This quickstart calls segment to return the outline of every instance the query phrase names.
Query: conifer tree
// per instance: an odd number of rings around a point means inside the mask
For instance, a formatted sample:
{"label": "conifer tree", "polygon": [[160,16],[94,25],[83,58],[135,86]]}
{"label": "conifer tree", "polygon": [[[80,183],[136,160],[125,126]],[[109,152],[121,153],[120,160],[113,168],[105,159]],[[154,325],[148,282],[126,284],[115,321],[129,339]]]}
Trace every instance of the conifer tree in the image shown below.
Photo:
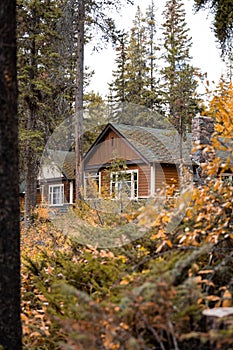
{"label": "conifer tree", "polygon": [[[19,52],[18,57],[19,77],[21,135],[21,144],[26,186],[26,196],[25,217],[29,218],[36,203],[36,187],[40,156],[47,139],[51,134],[58,123],[74,112],[73,106],[75,101],[76,112],[79,116],[79,128],[82,128],[83,89],[85,84],[84,73],[84,42],[90,37],[93,26],[99,26],[103,32],[103,38],[110,38],[114,27],[112,20],[100,10],[111,7],[115,8],[119,5],[120,0],[116,2],[111,1],[67,0],[47,0],[42,2],[38,0],[18,0],[18,32]],[[77,159],[76,163],[80,165],[82,156],[82,139],[78,141]],[[81,129],[78,133],[81,138],[83,133]],[[79,178],[76,182],[79,189]]]}
{"label": "conifer tree", "polygon": [[[116,40],[116,35],[115,24],[112,18],[107,14],[114,10],[119,10],[123,1],[119,0],[118,1],[108,0],[96,0],[92,1],[86,0],[63,0],[70,10],[71,13],[75,14],[71,17],[71,21],[70,25],[74,28],[74,36],[76,39],[75,49],[76,55],[75,57],[76,61],[76,81],[75,104],[76,125],[75,126],[75,147],[76,169],[76,201],[78,202],[81,198],[81,188],[83,185],[83,171],[82,167],[83,147],[83,98],[84,76],[84,51],[85,41],[92,38],[94,32],[98,31],[101,32],[101,39],[105,41]],[[126,0],[127,3],[132,3],[131,0]]]}
{"label": "conifer tree", "polygon": [[116,61],[115,59],[116,66],[116,70],[112,72],[114,73],[113,74],[114,79],[115,77],[114,84],[111,89],[115,92],[115,101],[118,102],[124,103],[126,100],[126,51],[128,43],[127,40],[127,35],[123,32],[119,37],[119,44],[116,48]]}
{"label": "conifer tree", "polygon": [[127,48],[127,52],[126,73],[125,72],[126,79],[125,98],[128,103],[134,103],[140,105],[144,105],[145,91],[145,86],[147,78],[148,70],[147,62],[146,57],[146,31],[142,13],[139,6],[138,6],[137,10],[130,33],[129,40],[129,44]]}
{"label": "conifer tree", "polygon": [[161,98],[158,92],[159,74],[159,70],[157,62],[158,55],[159,49],[158,45],[156,45],[156,36],[157,32],[156,23],[156,12],[155,7],[154,0],[152,0],[146,11],[145,20],[146,31],[147,39],[147,55],[148,77],[147,87],[146,100],[146,104],[151,110],[156,111],[162,113],[161,106]]}
{"label": "conifer tree", "polygon": [[154,126],[154,115],[145,111],[147,107],[152,111],[159,111],[159,100],[157,92],[155,75],[154,74],[156,69],[155,62],[155,52],[157,48],[154,43],[154,37],[156,33],[155,28],[154,9],[152,0],[152,6],[148,8],[147,17],[144,17],[139,6],[133,21],[133,26],[128,34],[123,37],[117,49],[117,53],[116,62],[117,68],[113,73],[114,80],[111,85],[112,100],[111,107],[114,121],[147,126]]}
{"label": "conifer tree", "polygon": [[125,33],[121,33],[118,38],[118,45],[116,45],[116,58],[115,60],[116,68],[113,72],[113,78],[114,78],[113,82],[109,84],[108,107],[108,111],[109,119],[113,122],[118,122],[122,121],[122,116],[124,113],[124,106],[126,102],[126,51],[128,43],[128,35]]}
{"label": "conifer tree", "polygon": [[232,0],[194,0],[195,7],[198,11],[203,8],[210,8],[212,13],[214,14],[213,28],[216,37],[221,46],[223,56],[224,55],[230,55],[232,60],[231,53],[232,48],[233,30],[233,7]]}
{"label": "conifer tree", "polygon": [[62,14],[59,7],[59,1],[52,0],[45,2],[38,0],[18,0],[18,63],[19,95],[19,104],[21,151],[22,168],[24,173],[25,185],[25,223],[27,223],[36,204],[37,196],[37,179],[39,168],[41,154],[46,141],[55,127],[61,120],[64,115],[60,107],[58,96],[60,96],[60,102],[65,94],[64,80],[62,80],[63,72],[61,69],[62,63],[58,50],[60,39],[59,39],[56,25]]}
{"label": "conifer tree", "polygon": [[191,120],[200,109],[200,102],[197,97],[197,79],[195,76],[195,70],[191,63],[190,49],[192,44],[188,33],[188,29],[185,20],[185,12],[182,0],[168,0],[166,4],[164,13],[165,21],[163,25],[164,47],[164,52],[162,56],[164,63],[164,67],[161,72],[163,80],[162,85],[163,99],[165,110],[169,117],[170,121],[176,128],[180,134],[185,136],[186,129],[191,125]]}
{"label": "conifer tree", "polygon": [[84,152],[85,154],[97,137],[104,128],[108,121],[108,117],[107,104],[105,104],[103,98],[98,94],[93,91],[89,93],[84,94],[84,116],[83,133],[84,137],[83,144]]}

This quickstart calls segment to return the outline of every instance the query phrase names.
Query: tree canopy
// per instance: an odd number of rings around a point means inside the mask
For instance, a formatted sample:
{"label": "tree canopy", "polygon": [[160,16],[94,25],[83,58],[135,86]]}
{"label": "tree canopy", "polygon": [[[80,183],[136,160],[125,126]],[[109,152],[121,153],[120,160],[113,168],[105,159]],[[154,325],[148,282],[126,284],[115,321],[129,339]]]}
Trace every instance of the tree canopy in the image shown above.
{"label": "tree canopy", "polygon": [[221,46],[222,52],[224,54],[229,53],[232,44],[233,30],[233,5],[232,0],[195,0],[195,7],[198,11],[202,8],[209,8],[214,15],[214,19],[213,26],[214,32]]}

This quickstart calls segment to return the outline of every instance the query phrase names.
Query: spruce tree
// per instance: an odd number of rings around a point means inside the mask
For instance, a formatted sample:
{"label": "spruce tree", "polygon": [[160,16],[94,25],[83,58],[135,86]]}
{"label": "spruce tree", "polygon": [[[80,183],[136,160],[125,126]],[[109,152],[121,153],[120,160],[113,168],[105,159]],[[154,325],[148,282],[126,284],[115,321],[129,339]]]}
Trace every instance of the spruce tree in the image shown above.
{"label": "spruce tree", "polygon": [[135,17],[133,21],[133,26],[128,34],[123,37],[117,49],[116,64],[116,69],[113,73],[114,80],[111,85],[111,109],[114,121],[147,126],[154,126],[155,122],[155,114],[149,112],[148,109],[152,111],[159,111],[159,99],[157,93],[155,74],[156,69],[155,62],[157,48],[154,42],[156,32],[155,29],[154,8],[152,1],[152,6],[148,8],[146,19],[138,6]]}
{"label": "spruce tree", "polygon": [[161,104],[161,98],[158,92],[159,77],[158,58],[160,48],[156,43],[157,36],[156,17],[156,12],[155,7],[154,0],[152,0],[146,11],[145,19],[145,23],[147,40],[147,58],[148,74],[146,86],[147,86],[147,91],[145,94],[146,102],[146,106],[150,108],[151,110],[156,111],[162,113]]}
{"label": "spruce tree", "polygon": [[115,49],[116,53],[116,57],[115,62],[116,68],[113,72],[113,82],[109,84],[108,107],[109,107],[108,111],[109,119],[113,122],[118,122],[122,121],[122,116],[124,113],[124,106],[126,102],[126,51],[128,44],[128,35],[125,33],[121,33],[118,38],[118,41]]}
{"label": "spruce tree", "polygon": [[[82,166],[83,150],[83,102],[84,74],[84,47],[87,39],[91,40],[93,36],[93,31],[96,35],[97,32],[101,33],[101,41],[116,40],[117,34],[116,36],[115,24],[113,20],[109,15],[113,10],[120,10],[122,1],[120,0],[115,1],[111,0],[96,0],[92,1],[86,0],[62,0],[68,6],[69,12],[74,14],[71,18],[70,24],[74,29],[74,37],[76,38],[75,51],[76,66],[75,71],[76,75],[75,110],[76,119],[75,132],[75,147],[76,169],[76,201],[78,202],[81,198],[81,188],[83,185],[83,170]],[[131,0],[125,0],[126,3],[132,3]],[[98,42],[93,45],[98,47]]]}
{"label": "spruce tree", "polygon": [[162,78],[163,79],[161,88],[163,95],[164,108],[170,121],[181,135],[185,136],[186,130],[190,127],[192,119],[200,109],[200,102],[197,96],[197,78],[195,75],[195,69],[191,64],[190,48],[192,44],[188,29],[185,20],[185,12],[182,0],[168,0],[165,7],[164,15],[165,21],[163,25],[163,34],[164,38],[163,47],[164,52],[162,56],[164,64],[164,67],[161,72]]}
{"label": "spruce tree", "polygon": [[232,59],[231,52],[232,48],[233,30],[233,7],[232,0],[194,0],[194,5],[197,11],[204,8],[211,8],[211,11],[214,15],[213,26],[212,26],[216,37],[221,46],[222,54],[228,56]]}
{"label": "spruce tree", "polygon": [[29,220],[37,201],[37,178],[39,169],[40,159],[46,141],[56,126],[64,117],[60,102],[65,95],[65,88],[61,69],[62,61],[58,51],[60,39],[58,35],[57,26],[58,20],[62,14],[59,7],[59,1],[54,0],[43,2],[39,0],[18,0],[18,64],[19,98],[20,134],[20,143],[22,171],[22,177],[25,181],[25,224]]}
{"label": "spruce tree", "polygon": [[93,91],[89,93],[84,94],[84,112],[83,135],[83,144],[84,154],[89,149],[100,133],[108,122],[108,106],[104,102],[103,98],[98,94]]}
{"label": "spruce tree", "polygon": [[127,50],[126,75],[125,73],[127,84],[126,82],[125,95],[126,101],[129,103],[134,103],[139,105],[143,105],[144,100],[145,88],[145,83],[148,71],[148,68],[146,62],[146,38],[145,27],[142,13],[139,6],[133,21],[133,26],[131,29],[129,39],[129,44]]}

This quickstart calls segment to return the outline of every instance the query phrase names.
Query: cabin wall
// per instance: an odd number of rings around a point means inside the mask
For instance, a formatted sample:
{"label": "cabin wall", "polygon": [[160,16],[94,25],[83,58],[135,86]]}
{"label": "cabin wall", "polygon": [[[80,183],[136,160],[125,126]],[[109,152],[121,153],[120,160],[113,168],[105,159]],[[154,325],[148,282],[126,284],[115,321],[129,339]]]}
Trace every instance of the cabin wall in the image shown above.
{"label": "cabin wall", "polygon": [[[70,181],[63,179],[61,180],[57,180],[49,181],[49,180],[43,185],[43,203],[45,204],[49,204],[49,186],[52,185],[59,185],[64,184],[64,204],[69,204],[70,202]],[[41,198],[42,194],[40,194],[40,202],[37,203],[40,204],[41,202]],[[74,201],[74,194],[73,196],[73,203]],[[74,191],[75,193],[75,188]]]}
{"label": "cabin wall", "polygon": [[140,165],[142,166],[138,167],[139,171],[139,183],[138,194],[139,198],[148,197],[150,196],[150,176],[151,172],[150,170],[150,166],[146,165]]}
{"label": "cabin wall", "polygon": [[[145,197],[149,197],[150,193],[150,166],[145,164],[140,165],[140,166],[136,164],[135,165],[131,165],[127,166],[127,170],[138,170],[138,197],[141,198]],[[110,195],[110,170],[104,168],[101,172],[101,196],[105,197]]]}
{"label": "cabin wall", "polygon": [[95,146],[95,149],[91,151],[93,152],[90,157],[85,164],[86,169],[91,166],[104,164],[109,163],[113,160],[118,158],[128,160],[139,160],[140,156],[127,144],[125,140],[119,137],[114,131],[110,130],[106,136],[103,142]]}
{"label": "cabin wall", "polygon": [[155,167],[155,191],[158,191],[164,188],[165,185],[170,185],[168,186],[175,185],[176,190],[177,189],[179,188],[179,177],[177,168],[175,164],[156,164]]}

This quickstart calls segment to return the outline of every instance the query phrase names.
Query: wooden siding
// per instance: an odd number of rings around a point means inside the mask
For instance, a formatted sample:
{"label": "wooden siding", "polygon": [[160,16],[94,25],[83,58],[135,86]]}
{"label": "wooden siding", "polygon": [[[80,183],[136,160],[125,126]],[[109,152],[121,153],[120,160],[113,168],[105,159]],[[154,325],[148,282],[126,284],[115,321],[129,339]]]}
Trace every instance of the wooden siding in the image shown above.
{"label": "wooden siding", "polygon": [[[25,207],[25,193],[21,194],[20,195],[20,209],[21,213],[24,211]],[[40,205],[42,202],[42,195],[40,189],[37,189],[37,205]]]}
{"label": "wooden siding", "polygon": [[150,166],[145,164],[146,165],[140,165],[142,166],[138,167],[139,171],[138,187],[138,197],[140,198],[145,197],[149,197],[150,195],[150,176],[151,172],[150,170]]}
{"label": "wooden siding", "polygon": [[155,169],[155,189],[156,191],[160,189],[164,188],[165,185],[175,185],[178,190],[179,184],[179,180],[178,173],[176,165],[172,164],[156,164]]}
{"label": "wooden siding", "polygon": [[66,180],[62,179],[64,180],[47,181],[43,186],[44,186],[44,190],[43,191],[44,197],[43,199],[45,204],[49,204],[49,186],[52,185],[59,185],[64,184],[64,204],[66,204],[70,203],[70,181]]}
{"label": "wooden siding", "polygon": [[41,204],[42,200],[42,195],[40,189],[37,189],[37,204]]}
{"label": "wooden siding", "polygon": [[139,160],[140,158],[136,151],[131,148],[124,139],[119,137],[114,131],[110,130],[107,134],[102,142],[95,146],[95,149],[93,149],[89,159],[85,162],[85,169],[91,166],[96,165],[103,165],[111,162],[112,160],[117,158],[131,161],[135,160]]}
{"label": "wooden siding", "polygon": [[65,205],[66,203],[70,203],[70,182],[68,181],[63,181],[64,187],[64,201]]}

